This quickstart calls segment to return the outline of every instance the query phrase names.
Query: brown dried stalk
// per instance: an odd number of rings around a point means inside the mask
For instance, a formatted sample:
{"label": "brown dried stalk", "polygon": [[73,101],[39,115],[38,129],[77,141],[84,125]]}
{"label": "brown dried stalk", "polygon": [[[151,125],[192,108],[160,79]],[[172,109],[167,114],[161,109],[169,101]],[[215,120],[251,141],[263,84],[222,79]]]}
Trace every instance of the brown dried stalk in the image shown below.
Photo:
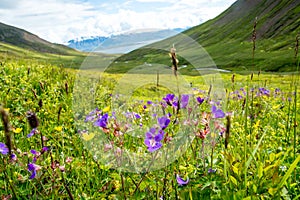
{"label": "brown dried stalk", "polygon": [[176,50],[174,46],[174,43],[173,46],[170,50],[170,54],[169,54],[172,60],[172,68],[175,76],[177,77],[178,64],[179,62],[176,56]]}
{"label": "brown dried stalk", "polygon": [[10,130],[11,132],[11,128],[10,126],[8,114],[6,110],[1,106],[0,108],[0,112],[1,114],[4,127],[4,131],[6,140],[6,146],[8,147],[9,151],[9,155],[13,154],[12,153],[12,148],[11,135]]}

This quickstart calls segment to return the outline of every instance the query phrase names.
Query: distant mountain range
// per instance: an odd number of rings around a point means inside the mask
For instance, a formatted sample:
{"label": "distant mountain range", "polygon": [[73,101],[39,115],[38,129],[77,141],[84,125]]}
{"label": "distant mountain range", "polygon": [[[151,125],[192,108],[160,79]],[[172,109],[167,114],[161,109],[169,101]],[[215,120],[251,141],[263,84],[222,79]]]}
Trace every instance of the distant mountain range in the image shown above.
{"label": "distant mountain range", "polygon": [[68,46],[77,50],[90,52],[93,51],[112,54],[119,53],[127,53],[135,49],[151,43],[159,41],[175,35],[185,30],[181,28],[175,28],[177,29],[156,30],[150,29],[152,30],[138,30],[133,32],[129,32],[117,35],[113,35],[109,37],[95,36],[96,37],[85,38],[73,39],[68,42]]}

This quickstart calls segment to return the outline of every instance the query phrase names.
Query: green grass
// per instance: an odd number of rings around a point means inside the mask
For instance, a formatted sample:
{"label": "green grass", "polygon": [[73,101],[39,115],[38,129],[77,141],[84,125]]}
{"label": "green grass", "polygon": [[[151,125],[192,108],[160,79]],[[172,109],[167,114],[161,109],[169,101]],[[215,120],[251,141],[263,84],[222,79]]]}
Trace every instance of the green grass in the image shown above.
{"label": "green grass", "polygon": [[[0,196],[14,195],[12,191],[14,190],[16,198],[44,198],[55,199],[59,198],[90,199],[152,199],[162,197],[173,199],[273,199],[284,198],[297,199],[300,193],[299,149],[298,127],[294,128],[294,121],[299,121],[299,98],[292,93],[300,76],[293,73],[279,74],[266,73],[256,74],[250,79],[251,74],[236,74],[232,83],[232,73],[219,76],[212,74],[197,76],[183,76],[180,82],[184,88],[190,88],[189,83],[204,92],[193,91],[190,102],[197,96],[206,97],[210,84],[214,84],[217,80],[222,80],[226,91],[226,97],[222,103],[222,108],[231,114],[229,146],[226,150],[224,146],[225,138],[211,132],[203,139],[196,136],[185,153],[169,165],[159,170],[136,173],[123,172],[105,165],[98,160],[92,159],[98,153],[89,149],[106,144],[104,139],[96,140],[103,136],[103,132],[83,122],[87,114],[96,107],[111,115],[114,110],[121,129],[126,135],[117,136],[111,120],[107,135],[117,146],[139,152],[141,154],[147,153],[147,148],[143,142],[144,132],[135,132],[141,134],[142,138],[133,137],[126,133],[122,120],[122,108],[114,106],[116,91],[121,88],[120,93],[127,94],[126,88],[133,92],[126,104],[130,112],[140,113],[141,121],[133,121],[133,123],[143,123],[145,127],[157,122],[150,119],[152,106],[148,106],[149,111],[143,110],[146,100],[159,100],[168,93],[173,92],[178,95],[176,88],[165,87],[167,78],[173,79],[169,74],[160,74],[159,88],[156,84],[157,74],[110,74],[89,70],[82,71],[58,67],[54,65],[37,63],[33,61],[20,59],[19,61],[8,60],[2,63],[0,70],[0,101],[4,108],[9,111],[13,147],[13,151],[18,157],[18,161],[11,161],[7,155],[1,155]],[[39,157],[35,163],[42,167],[37,173],[36,178],[29,180],[30,173],[27,169],[28,162],[32,162],[33,154],[28,151],[32,149],[41,150],[40,134],[46,137],[45,145],[51,149]],[[40,133],[30,138],[25,137],[31,130],[25,115],[28,110],[35,112],[40,122],[38,129]],[[199,107],[192,106],[194,119],[201,119],[203,112],[210,113],[210,102],[205,102]],[[176,181],[176,173],[184,178],[189,176],[190,182],[185,186],[179,186]],[[165,131],[176,139],[178,127],[171,123]],[[190,131],[187,135],[193,136],[203,129],[203,125],[187,127]],[[270,96],[256,96],[259,87],[270,89]],[[95,100],[93,104],[88,101],[91,87],[95,90]],[[3,124],[0,123],[0,142],[5,143]],[[90,129],[89,135],[77,133],[82,126]],[[187,116],[187,110],[181,109],[179,120]],[[53,162],[65,167],[64,172],[53,166]],[[239,91],[243,98],[237,98],[233,91]],[[214,120],[225,126],[226,119]],[[76,91],[79,82],[85,90]],[[207,173],[210,166],[217,171],[214,173]],[[276,95],[274,94],[276,87],[282,90]],[[171,108],[167,107],[166,112],[174,113]],[[80,79],[75,75],[79,72],[83,75]],[[240,88],[244,88],[248,95],[243,94]],[[150,159],[145,161],[151,169]],[[256,88],[252,98],[251,88]],[[79,104],[73,102],[74,98],[78,98]],[[140,87],[135,87],[133,83],[139,83]],[[68,157],[72,158],[72,162],[67,162]],[[148,153],[145,159],[152,155]],[[153,82],[146,84],[149,79]]]}

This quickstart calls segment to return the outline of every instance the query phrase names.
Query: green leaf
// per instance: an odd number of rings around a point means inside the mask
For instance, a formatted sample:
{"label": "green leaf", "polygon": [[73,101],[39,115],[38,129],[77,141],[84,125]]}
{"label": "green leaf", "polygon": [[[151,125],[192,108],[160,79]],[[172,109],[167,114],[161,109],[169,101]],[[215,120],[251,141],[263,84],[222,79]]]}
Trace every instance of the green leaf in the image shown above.
{"label": "green leaf", "polygon": [[229,177],[232,183],[237,186],[237,179],[236,181],[235,177],[231,176]]}
{"label": "green leaf", "polygon": [[237,175],[239,175],[239,169],[237,167],[233,166],[232,167],[233,172]]}
{"label": "green leaf", "polygon": [[274,196],[277,190],[276,188],[269,188],[268,190],[269,194],[272,194],[270,195]]}
{"label": "green leaf", "polygon": [[298,163],[300,160],[300,155],[298,155],[298,156],[292,164],[282,179],[277,187],[277,191],[279,191],[279,190],[285,183],[288,178],[296,167]]}
{"label": "green leaf", "polygon": [[274,161],[276,156],[275,153],[271,153],[270,156],[270,161],[273,162]]}
{"label": "green leaf", "polygon": [[258,178],[260,179],[263,175],[263,167],[261,163],[260,163],[258,167]]}
{"label": "green leaf", "polygon": [[254,183],[253,188],[253,192],[256,193],[257,191],[257,187]]}
{"label": "green leaf", "polygon": [[243,198],[243,200],[251,200],[253,198],[250,196]]}
{"label": "green leaf", "polygon": [[251,162],[254,157],[254,156],[256,153],[262,141],[262,140],[264,137],[267,131],[267,130],[266,128],[262,136],[256,146],[248,160],[247,160],[246,164],[245,168],[246,166],[245,170],[248,169],[249,166]]}
{"label": "green leaf", "polygon": [[211,186],[212,182],[206,182],[202,187],[201,191],[202,190],[203,190],[207,187]]}

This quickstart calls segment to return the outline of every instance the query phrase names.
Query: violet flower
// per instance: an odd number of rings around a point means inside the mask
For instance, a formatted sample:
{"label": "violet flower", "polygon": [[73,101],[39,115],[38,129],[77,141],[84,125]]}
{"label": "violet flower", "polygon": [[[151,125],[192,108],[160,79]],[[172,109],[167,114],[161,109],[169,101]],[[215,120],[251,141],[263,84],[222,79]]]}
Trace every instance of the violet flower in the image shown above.
{"label": "violet flower", "polygon": [[136,119],[141,119],[141,116],[139,114],[135,113],[134,115]]}
{"label": "violet flower", "polygon": [[182,95],[181,96],[181,108],[184,109],[186,108],[189,102],[189,95],[184,94]]}
{"label": "violet flower", "polygon": [[[163,99],[167,105],[177,108],[178,106],[178,100],[177,96],[176,98],[174,94],[167,94],[166,97],[163,98]],[[165,107],[167,106],[164,106],[164,102],[161,102],[162,106]]]}
{"label": "violet flower", "polygon": [[37,151],[33,149],[29,151],[34,155],[39,155],[39,151],[38,153]]}
{"label": "violet flower", "polygon": [[107,113],[105,114],[98,119],[94,124],[96,126],[102,127],[103,128],[107,128],[108,120],[108,114]]}
{"label": "violet flower", "polygon": [[98,113],[101,111],[97,108],[93,110],[86,116],[86,118],[84,122],[93,121],[95,118],[97,113]]}
{"label": "violet flower", "polygon": [[147,147],[148,147],[148,151],[151,152],[153,152],[161,148],[162,146],[161,140],[164,138],[164,131],[160,129],[156,135],[156,130],[155,128],[151,128],[145,135],[146,140],[145,138],[144,142]]}
{"label": "violet flower", "polygon": [[211,110],[213,115],[213,118],[224,118],[225,117],[225,113],[220,109],[217,109],[216,106],[213,105]]}
{"label": "violet flower", "polygon": [[33,136],[33,135],[37,133],[37,128],[33,128],[29,134],[28,133],[27,138],[29,138]]}
{"label": "violet flower", "polygon": [[162,117],[157,119],[158,123],[162,130],[165,130],[163,129],[167,128],[168,124],[169,126],[170,120],[170,119],[164,116]]}
{"label": "violet flower", "polygon": [[209,168],[208,171],[209,175],[211,173],[215,173],[217,171],[215,169]]}
{"label": "violet flower", "polygon": [[189,178],[185,179],[187,180],[185,182],[177,173],[176,177],[177,183],[180,185],[178,186],[183,186],[188,184],[189,182]]}
{"label": "violet flower", "polygon": [[42,154],[50,149],[48,148],[50,147],[45,146],[44,146],[41,151]]}
{"label": "violet flower", "polygon": [[4,155],[7,155],[9,151],[9,150],[5,144],[0,142],[0,153]]}
{"label": "violet flower", "polygon": [[197,102],[201,105],[204,101],[204,98],[198,97],[196,98]]}
{"label": "violet flower", "polygon": [[166,97],[163,98],[163,99],[169,106],[173,106],[172,105],[175,95],[174,94],[167,94]]}
{"label": "violet flower", "polygon": [[271,96],[270,95],[270,91],[265,88],[259,88],[259,91],[261,95]]}
{"label": "violet flower", "polygon": [[17,157],[16,154],[12,153],[14,154],[11,154],[10,159],[13,161],[17,161]]}
{"label": "violet flower", "polygon": [[41,167],[40,166],[33,163],[29,163],[28,166],[28,171],[31,172],[31,176],[28,178],[31,179],[35,178],[37,170],[41,169]]}

